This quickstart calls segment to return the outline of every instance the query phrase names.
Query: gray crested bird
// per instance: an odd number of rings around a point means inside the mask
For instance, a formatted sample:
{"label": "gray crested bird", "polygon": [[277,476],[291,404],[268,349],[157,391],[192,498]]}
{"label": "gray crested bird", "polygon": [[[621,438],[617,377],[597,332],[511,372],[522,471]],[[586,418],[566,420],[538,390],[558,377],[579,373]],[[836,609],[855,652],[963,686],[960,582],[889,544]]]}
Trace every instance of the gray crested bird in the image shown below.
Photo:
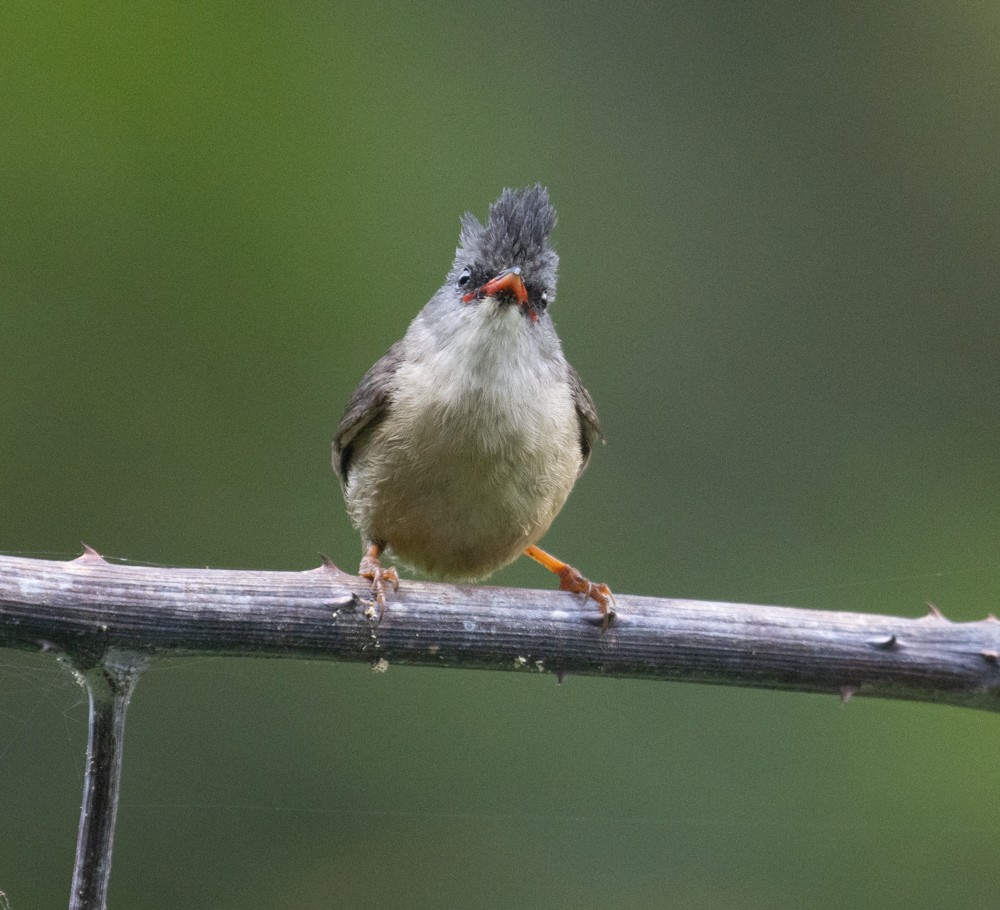
{"label": "gray crested bird", "polygon": [[582,593],[597,602],[605,628],[613,616],[611,591],[606,585],[591,583],[577,570],[535,546],[559,512],[602,435],[593,400],[564,355],[548,310],[555,296],[558,257],[547,241],[557,219],[546,190],[537,184],[532,188],[502,191],[484,226],[469,212],[462,218],[459,246],[446,281],[413,320],[403,338],[369,369],[355,390],[336,431],[331,462],[342,484],[349,517],[362,536],[364,553],[358,574],[368,579],[382,612],[388,584],[398,591],[398,572],[379,563],[384,552],[438,578],[456,581],[481,580],[524,553],[559,576],[561,590]]}

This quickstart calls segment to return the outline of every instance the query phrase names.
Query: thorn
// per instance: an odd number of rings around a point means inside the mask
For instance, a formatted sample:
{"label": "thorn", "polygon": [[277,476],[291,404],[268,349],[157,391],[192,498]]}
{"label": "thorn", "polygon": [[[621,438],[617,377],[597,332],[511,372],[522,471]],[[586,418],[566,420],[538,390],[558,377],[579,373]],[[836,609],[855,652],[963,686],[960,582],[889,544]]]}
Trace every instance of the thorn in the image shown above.
{"label": "thorn", "polygon": [[846,706],[853,698],[856,692],[856,688],[851,686],[843,686],[840,691],[840,701],[842,706]]}
{"label": "thorn", "polygon": [[995,665],[1000,663],[1000,651],[989,649],[983,649],[980,653],[984,660]]}
{"label": "thorn", "polygon": [[888,638],[882,639],[874,639],[869,641],[869,644],[873,647],[882,650],[892,650],[898,647],[898,641],[896,635],[892,634]]}
{"label": "thorn", "polygon": [[333,573],[337,575],[343,575],[347,574],[337,567],[331,559],[325,553],[318,553],[321,560],[321,565],[312,570],[306,570],[310,572],[327,573]]}
{"label": "thorn", "polygon": [[82,541],[83,553],[78,557],[70,561],[76,563],[96,563],[107,564],[107,561],[93,548]]}
{"label": "thorn", "polygon": [[934,619],[947,621],[946,618],[937,606],[931,602],[927,602],[928,614],[923,619]]}

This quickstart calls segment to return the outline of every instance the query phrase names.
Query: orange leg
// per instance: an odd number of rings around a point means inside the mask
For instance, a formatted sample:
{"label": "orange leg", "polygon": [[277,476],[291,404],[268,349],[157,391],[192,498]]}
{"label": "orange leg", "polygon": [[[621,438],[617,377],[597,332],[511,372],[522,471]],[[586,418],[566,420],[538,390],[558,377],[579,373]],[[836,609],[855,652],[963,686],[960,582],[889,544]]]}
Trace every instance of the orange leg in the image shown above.
{"label": "orange leg", "polygon": [[533,545],[524,549],[523,554],[531,558],[559,577],[560,581],[560,590],[586,594],[588,598],[596,600],[603,618],[601,625],[605,631],[615,617],[612,607],[614,596],[606,584],[595,584],[586,579],[578,570],[537,547]]}
{"label": "orange leg", "polygon": [[379,619],[381,619],[386,607],[385,591],[386,593],[386,583],[391,584],[395,592],[399,590],[399,577],[397,571],[394,567],[383,568],[378,559],[385,547],[375,543],[371,543],[362,558],[359,569],[359,575],[372,581],[371,590],[379,606]]}

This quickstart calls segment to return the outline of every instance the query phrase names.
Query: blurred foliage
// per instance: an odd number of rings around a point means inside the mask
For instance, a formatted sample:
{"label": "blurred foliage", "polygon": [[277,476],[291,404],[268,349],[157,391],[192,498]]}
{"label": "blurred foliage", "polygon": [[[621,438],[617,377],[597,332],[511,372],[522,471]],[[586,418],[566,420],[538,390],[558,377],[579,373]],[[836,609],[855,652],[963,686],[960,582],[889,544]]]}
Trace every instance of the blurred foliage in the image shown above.
{"label": "blurred foliage", "polygon": [[[329,437],[361,372],[396,339],[448,270],[462,211],[483,214],[502,186],[545,182],[559,208],[562,273],[555,315],[567,351],[595,396],[608,438],[545,543],[617,591],[918,615],[932,599],[953,619],[979,619],[998,604],[1000,181],[1000,9],[994,3],[833,5],[383,3],[6,3],[0,15],[0,548],[9,553],[76,555],[82,539],[106,554],[166,564],[308,569],[321,549],[351,568],[360,554],[328,462]],[[133,706],[111,898],[117,907],[679,907],[994,907],[999,843],[995,718],[925,706],[854,702],[842,712],[832,699],[617,681],[399,670],[376,677],[354,666],[180,659],[160,664],[142,680]],[[49,659],[0,654],[0,885],[15,910],[61,905],[67,898],[85,737],[81,695]],[[517,565],[496,576],[499,584],[551,585],[535,565]]]}

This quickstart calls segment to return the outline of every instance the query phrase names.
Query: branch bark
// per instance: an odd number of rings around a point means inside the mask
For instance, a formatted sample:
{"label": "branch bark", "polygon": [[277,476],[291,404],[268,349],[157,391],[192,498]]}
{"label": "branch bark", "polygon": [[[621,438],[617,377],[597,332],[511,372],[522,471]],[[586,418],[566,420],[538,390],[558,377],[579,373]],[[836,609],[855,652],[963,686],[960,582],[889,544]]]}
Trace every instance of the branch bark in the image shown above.
{"label": "branch bark", "polygon": [[138,652],[149,656],[206,654],[364,661],[379,669],[398,664],[674,680],[855,696],[906,699],[1000,711],[1000,623],[992,616],[978,622],[952,623],[933,610],[921,619],[752,605],[618,596],[617,620],[602,634],[598,616],[575,595],[560,592],[404,582],[379,624],[365,582],[328,564],[304,573],[165,568],[111,564],[90,549],[70,563],[0,556],[0,646],[27,649],[47,648],[68,654],[79,669],[100,665],[114,651]]}
{"label": "branch bark", "polygon": [[145,666],[145,656],[114,651],[105,655],[99,665],[77,675],[88,694],[89,716],[86,767],[69,910],[102,910],[106,907],[119,794],[127,707],[135,686]]}

